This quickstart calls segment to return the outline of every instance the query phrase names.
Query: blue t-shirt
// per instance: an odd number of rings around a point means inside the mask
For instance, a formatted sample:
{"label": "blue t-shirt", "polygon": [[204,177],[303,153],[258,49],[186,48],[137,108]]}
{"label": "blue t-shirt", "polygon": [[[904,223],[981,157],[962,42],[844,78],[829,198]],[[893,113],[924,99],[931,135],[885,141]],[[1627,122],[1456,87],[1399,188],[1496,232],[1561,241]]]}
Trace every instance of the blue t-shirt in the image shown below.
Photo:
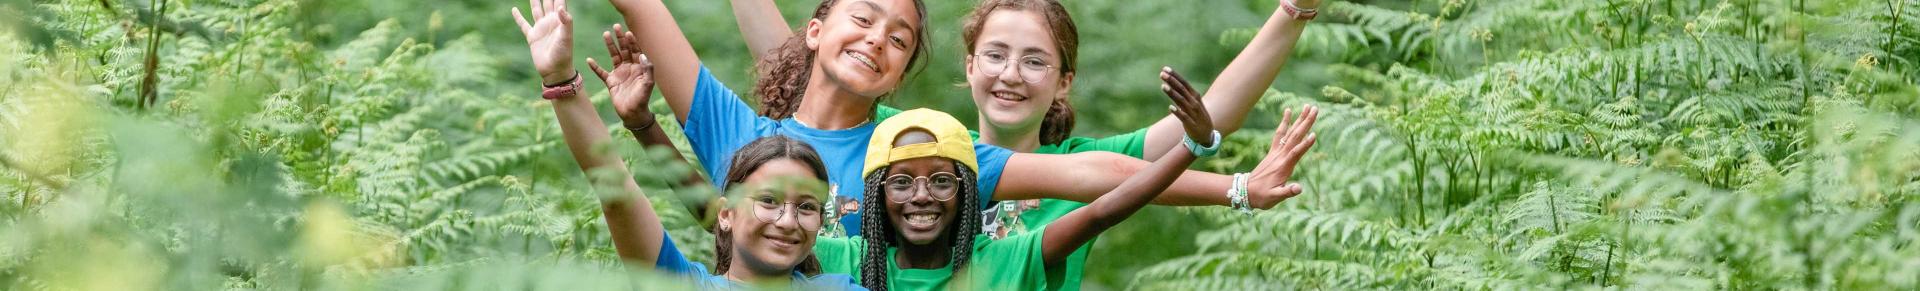
{"label": "blue t-shirt", "polygon": [[[661,270],[690,277],[695,285],[704,290],[738,290],[748,287],[732,281],[724,276],[708,272],[704,265],[693,262],[685,257],[676,247],[668,234],[663,232],[662,243],[655,267]],[[801,290],[868,290],[856,284],[851,276],[843,274],[821,274],[809,278],[796,270],[793,274],[793,288]]]}
{"label": "blue t-shirt", "polygon": [[[876,125],[870,122],[852,128],[836,130],[820,130],[803,125],[791,118],[775,120],[759,115],[719,80],[703,65],[699,71],[692,98],[692,103],[683,126],[683,132],[698,159],[716,187],[724,189],[723,180],[716,177],[726,177],[734,152],[760,137],[782,135],[808,144],[820,155],[828,172],[828,183],[834,195],[860,201],[864,198],[864,179],[860,176],[868,144]],[[1004,166],[1014,152],[1000,147],[976,143],[975,148],[979,169],[977,175],[979,203],[984,207],[990,203]],[[848,237],[860,235],[861,212],[843,214],[839,220]]]}

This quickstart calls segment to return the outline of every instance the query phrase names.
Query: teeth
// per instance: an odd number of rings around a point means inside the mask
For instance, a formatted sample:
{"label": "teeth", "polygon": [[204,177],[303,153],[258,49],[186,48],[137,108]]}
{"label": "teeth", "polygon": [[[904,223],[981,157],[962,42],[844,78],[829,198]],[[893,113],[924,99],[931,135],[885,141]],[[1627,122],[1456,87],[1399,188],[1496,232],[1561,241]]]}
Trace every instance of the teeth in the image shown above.
{"label": "teeth", "polygon": [[1026,99],[1021,97],[1014,95],[1002,92],[992,94],[997,98],[1006,100],[1019,101],[1023,101]]}
{"label": "teeth", "polygon": [[855,53],[849,52],[847,54],[857,60],[861,62],[865,65],[871,70],[878,71],[877,64],[873,61],[863,55]]}
{"label": "teeth", "polygon": [[933,214],[910,214],[906,216],[908,223],[923,224],[931,224],[935,222],[939,215]]}

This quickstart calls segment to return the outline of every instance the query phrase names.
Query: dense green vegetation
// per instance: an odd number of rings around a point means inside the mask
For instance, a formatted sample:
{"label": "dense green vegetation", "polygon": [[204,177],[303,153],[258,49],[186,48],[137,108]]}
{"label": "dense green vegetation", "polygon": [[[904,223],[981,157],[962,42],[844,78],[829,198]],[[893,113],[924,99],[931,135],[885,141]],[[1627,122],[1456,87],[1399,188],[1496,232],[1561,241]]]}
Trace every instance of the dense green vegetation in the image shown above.
{"label": "dense green vegetation", "polygon": [[[1099,240],[1088,266],[1090,289],[1182,289],[1916,289],[1920,284],[1920,145],[1920,1],[1377,0],[1330,3],[1259,108],[1249,128],[1271,128],[1281,106],[1322,105],[1321,141],[1297,174],[1309,193],[1270,211],[1246,215],[1223,208],[1149,208]],[[559,132],[507,10],[519,1],[234,0],[0,1],[0,259],[0,290],[68,290],[316,288],[361,289],[556,289],[651,287],[674,281],[619,268],[593,193],[558,141]],[[1170,64],[1203,82],[1220,70],[1277,4],[1270,0],[1148,1],[1066,0],[1082,30],[1082,68],[1075,93],[1083,135],[1128,131],[1165,112],[1153,71]],[[930,1],[932,65],[902,88],[895,106],[939,108],[971,121],[973,108],[960,89],[957,27],[969,1]],[[705,189],[670,189],[667,185],[690,167],[659,162],[666,154],[623,143],[611,149],[627,158],[675,237],[698,261],[711,257],[711,239],[683,206],[713,194]],[[738,90],[750,84],[748,59],[725,1],[668,1],[709,65]],[[1224,154],[1196,167],[1219,171],[1248,171],[1264,152],[1265,130],[1248,130],[1231,137]],[[596,34],[618,18],[603,1],[573,1],[581,57],[604,56]],[[809,12],[815,1],[781,1],[789,21]],[[605,107],[603,85],[586,86]]]}

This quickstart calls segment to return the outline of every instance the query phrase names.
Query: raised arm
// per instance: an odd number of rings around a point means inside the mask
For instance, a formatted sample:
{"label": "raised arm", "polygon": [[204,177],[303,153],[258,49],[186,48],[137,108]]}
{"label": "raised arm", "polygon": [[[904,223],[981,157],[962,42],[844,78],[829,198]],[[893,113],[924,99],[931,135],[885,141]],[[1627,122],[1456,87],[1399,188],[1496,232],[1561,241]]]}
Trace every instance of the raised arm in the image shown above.
{"label": "raised arm", "polygon": [[[624,126],[644,148],[676,149],[672,141],[660,127],[656,118],[647,108],[653,87],[651,75],[653,68],[649,58],[639,50],[636,37],[619,24],[614,24],[611,31],[603,32],[603,40],[615,64],[614,70],[604,70],[592,57],[587,60],[591,69],[608,87],[611,101]],[[678,185],[688,187],[704,187],[707,183],[699,171],[689,171]],[[705,205],[689,205],[690,213],[703,214]],[[673,155],[675,161],[687,163],[683,156]]]}
{"label": "raised arm", "polygon": [[[1103,152],[1085,152],[1066,155],[1016,153],[1008,160],[992,200],[1017,200],[1041,198],[1091,202],[1120,185],[1123,180],[1145,169],[1147,162],[1118,154]],[[1295,164],[1314,143],[1315,135],[1309,131],[1317,115],[1317,109],[1309,105],[1304,108],[1298,118],[1277,126],[1271,146],[1272,150],[1254,170],[1246,184],[1250,206],[1254,208],[1268,209],[1298,193],[1298,185],[1288,183]],[[1164,193],[1153,200],[1153,204],[1178,206],[1231,205],[1226,193],[1233,183],[1233,178],[1229,176],[1189,170],[1182,173]],[[1282,121],[1289,120],[1293,110],[1287,110]]]}
{"label": "raised arm", "polygon": [[660,0],[610,0],[618,12],[622,14],[628,27],[635,28],[632,32],[637,38],[637,47],[649,56],[654,65],[653,77],[679,122],[684,122],[691,108],[693,94],[699,72],[700,60],[664,3]]}
{"label": "raised arm", "polygon": [[[1250,42],[1220,74],[1205,94],[1204,101],[1208,110],[1213,113],[1211,120],[1214,126],[1224,135],[1229,135],[1239,129],[1254,106],[1274,80],[1290,54],[1308,21],[1295,18],[1284,9],[1276,9]],[[1180,122],[1171,115],[1155,123],[1146,133],[1144,152],[1146,160],[1154,160],[1169,149],[1179,147],[1181,137]],[[1170,68],[1163,68],[1160,76],[1164,83],[1186,83],[1185,79]],[[1297,7],[1312,8],[1320,6],[1319,0],[1279,0],[1284,5],[1290,1]]]}
{"label": "raised arm", "polygon": [[[594,184],[595,192],[605,192],[600,197],[615,197],[601,201],[617,252],[625,260],[633,261],[642,266],[653,266],[658,256],[664,234],[664,228],[637,184],[631,179],[624,162],[617,157],[595,149],[611,145],[605,124],[599,118],[592,103],[575,89],[544,97],[553,99],[553,107],[563,133],[563,138],[576,161]],[[555,84],[570,84],[577,89],[579,76],[572,67],[571,34],[571,16],[567,9],[565,0],[533,0],[531,11],[538,18],[530,25],[517,7],[512,9],[515,19],[529,43],[536,68],[549,87]]]}
{"label": "raised arm", "polygon": [[[1072,211],[1044,227],[1042,242],[1042,257],[1047,270],[1059,270],[1063,263],[1079,247],[1136,212],[1169,186],[1180,172],[1194,160],[1195,156],[1186,148],[1174,148],[1166,157],[1153,163],[1145,170],[1127,179],[1114,189],[1086,206]],[[1192,91],[1169,87],[1163,89],[1174,103],[1169,113],[1181,121],[1186,136],[1193,138],[1197,144],[1219,144],[1222,140],[1214,140],[1214,131],[1207,112],[1198,95]]]}
{"label": "raised arm", "polygon": [[786,22],[774,2],[770,0],[731,0],[733,11],[742,36],[745,40],[755,63],[763,59],[766,54],[777,48],[792,35],[793,31]]}

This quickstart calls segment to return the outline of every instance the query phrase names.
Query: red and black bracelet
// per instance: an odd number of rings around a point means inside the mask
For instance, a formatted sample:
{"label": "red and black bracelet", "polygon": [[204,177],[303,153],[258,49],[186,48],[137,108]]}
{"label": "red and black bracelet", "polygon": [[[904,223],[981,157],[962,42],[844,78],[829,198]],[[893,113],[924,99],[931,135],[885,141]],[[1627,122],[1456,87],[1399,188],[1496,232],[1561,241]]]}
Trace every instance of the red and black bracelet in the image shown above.
{"label": "red and black bracelet", "polygon": [[574,96],[580,92],[581,88],[581,79],[580,74],[576,73],[576,75],[569,80],[557,85],[544,85],[542,97],[548,100],[555,100],[563,97]]}

